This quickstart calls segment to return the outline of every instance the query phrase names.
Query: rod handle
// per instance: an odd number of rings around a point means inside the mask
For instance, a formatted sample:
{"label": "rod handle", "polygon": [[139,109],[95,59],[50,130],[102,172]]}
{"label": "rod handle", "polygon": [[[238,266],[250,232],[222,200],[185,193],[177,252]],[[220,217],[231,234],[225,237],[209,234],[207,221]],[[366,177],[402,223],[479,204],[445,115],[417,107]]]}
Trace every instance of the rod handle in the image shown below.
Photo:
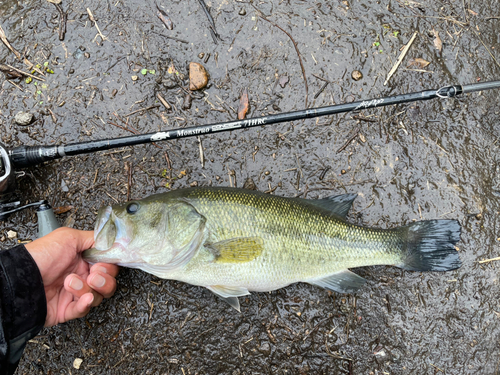
{"label": "rod handle", "polygon": [[16,168],[23,168],[37,165],[47,161],[61,158],[62,156],[59,151],[57,146],[19,146],[8,151],[12,165]]}

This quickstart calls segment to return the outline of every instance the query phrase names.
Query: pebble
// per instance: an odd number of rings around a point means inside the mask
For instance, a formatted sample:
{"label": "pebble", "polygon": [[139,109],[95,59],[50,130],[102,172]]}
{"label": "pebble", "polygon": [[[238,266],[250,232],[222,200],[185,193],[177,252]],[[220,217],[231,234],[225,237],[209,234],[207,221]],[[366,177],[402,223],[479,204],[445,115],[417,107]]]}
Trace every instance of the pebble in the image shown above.
{"label": "pebble", "polygon": [[17,232],[10,230],[7,233],[7,237],[8,239],[12,239],[17,238]]}
{"label": "pebble", "polygon": [[29,125],[33,120],[33,114],[32,114],[28,112],[21,112],[23,111],[16,113],[14,120],[18,125],[25,126]]}
{"label": "pebble", "polygon": [[352,79],[356,81],[358,81],[362,79],[363,78],[363,74],[359,71],[358,70],[354,70],[351,75]]}
{"label": "pebble", "polygon": [[239,12],[239,15],[243,16],[246,15],[246,11],[243,7]]}
{"label": "pebble", "polygon": [[269,343],[267,342],[265,342],[261,344],[259,350],[261,353],[267,356],[270,355],[271,351],[271,347]]}
{"label": "pebble", "polygon": [[201,53],[198,54],[198,58],[201,59],[203,59],[205,55],[202,51]]}
{"label": "pebble", "polygon": [[75,369],[79,369],[83,361],[83,359],[79,358],[75,358],[74,363],[73,361],[73,366]]}
{"label": "pebble", "polygon": [[137,81],[138,80],[138,76],[136,75],[132,75],[134,76],[131,76],[132,81]]}
{"label": "pebble", "polygon": [[189,65],[189,89],[195,91],[193,90],[198,90],[202,89],[207,86],[208,82],[208,74],[205,68],[200,63],[191,62]]}

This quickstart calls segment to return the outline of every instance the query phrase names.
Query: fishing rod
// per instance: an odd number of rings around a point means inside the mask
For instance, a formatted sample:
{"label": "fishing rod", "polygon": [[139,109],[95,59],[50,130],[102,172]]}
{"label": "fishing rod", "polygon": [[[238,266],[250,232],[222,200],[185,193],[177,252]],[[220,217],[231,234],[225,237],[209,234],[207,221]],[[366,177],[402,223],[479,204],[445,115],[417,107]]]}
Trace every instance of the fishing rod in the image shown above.
{"label": "fishing rod", "polygon": [[169,130],[117,138],[81,142],[64,145],[40,146],[19,146],[9,150],[0,144],[0,195],[8,191],[13,183],[13,176],[15,169],[34,166],[44,162],[64,157],[90,153],[122,147],[210,134],[220,132],[261,126],[284,122],[362,110],[417,101],[428,100],[436,98],[452,98],[464,94],[473,92],[500,88],[500,80],[466,85],[454,85],[412,93],[329,106],[271,115],[255,118]]}

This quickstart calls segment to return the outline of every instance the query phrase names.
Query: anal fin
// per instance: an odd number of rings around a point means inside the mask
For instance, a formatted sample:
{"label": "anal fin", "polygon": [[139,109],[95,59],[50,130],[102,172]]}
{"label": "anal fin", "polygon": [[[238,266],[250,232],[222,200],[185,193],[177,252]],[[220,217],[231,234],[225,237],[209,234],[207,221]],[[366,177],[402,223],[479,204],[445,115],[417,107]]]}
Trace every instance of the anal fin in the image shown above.
{"label": "anal fin", "polygon": [[223,299],[231,306],[240,312],[240,305],[238,299],[239,296],[249,295],[250,293],[247,288],[241,287],[232,287],[220,285],[213,285],[211,286],[207,286],[207,290],[208,289]]}
{"label": "anal fin", "polygon": [[355,292],[362,286],[363,286],[366,280],[360,276],[348,270],[344,270],[320,279],[311,280],[307,280],[308,283],[322,287],[326,289],[340,293],[351,293]]}

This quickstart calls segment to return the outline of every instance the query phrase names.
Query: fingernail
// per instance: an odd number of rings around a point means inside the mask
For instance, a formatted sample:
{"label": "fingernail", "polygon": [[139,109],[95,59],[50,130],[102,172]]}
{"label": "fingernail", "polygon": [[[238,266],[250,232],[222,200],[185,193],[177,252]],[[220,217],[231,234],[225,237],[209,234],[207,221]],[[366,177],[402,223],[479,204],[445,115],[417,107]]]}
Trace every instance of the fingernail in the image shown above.
{"label": "fingernail", "polygon": [[73,277],[70,281],[69,285],[72,289],[77,290],[81,290],[83,287],[83,283],[79,278],[75,277]]}
{"label": "fingernail", "polygon": [[96,274],[98,275],[94,276],[91,282],[92,286],[98,288],[100,288],[104,286],[105,282],[105,278],[100,275]]}
{"label": "fingernail", "polygon": [[98,271],[103,273],[106,274],[107,274],[107,269],[105,267],[99,266],[95,268],[94,271]]}
{"label": "fingernail", "polygon": [[95,297],[94,296],[93,294],[92,297],[90,301],[87,305],[88,306],[90,306],[93,302]]}

